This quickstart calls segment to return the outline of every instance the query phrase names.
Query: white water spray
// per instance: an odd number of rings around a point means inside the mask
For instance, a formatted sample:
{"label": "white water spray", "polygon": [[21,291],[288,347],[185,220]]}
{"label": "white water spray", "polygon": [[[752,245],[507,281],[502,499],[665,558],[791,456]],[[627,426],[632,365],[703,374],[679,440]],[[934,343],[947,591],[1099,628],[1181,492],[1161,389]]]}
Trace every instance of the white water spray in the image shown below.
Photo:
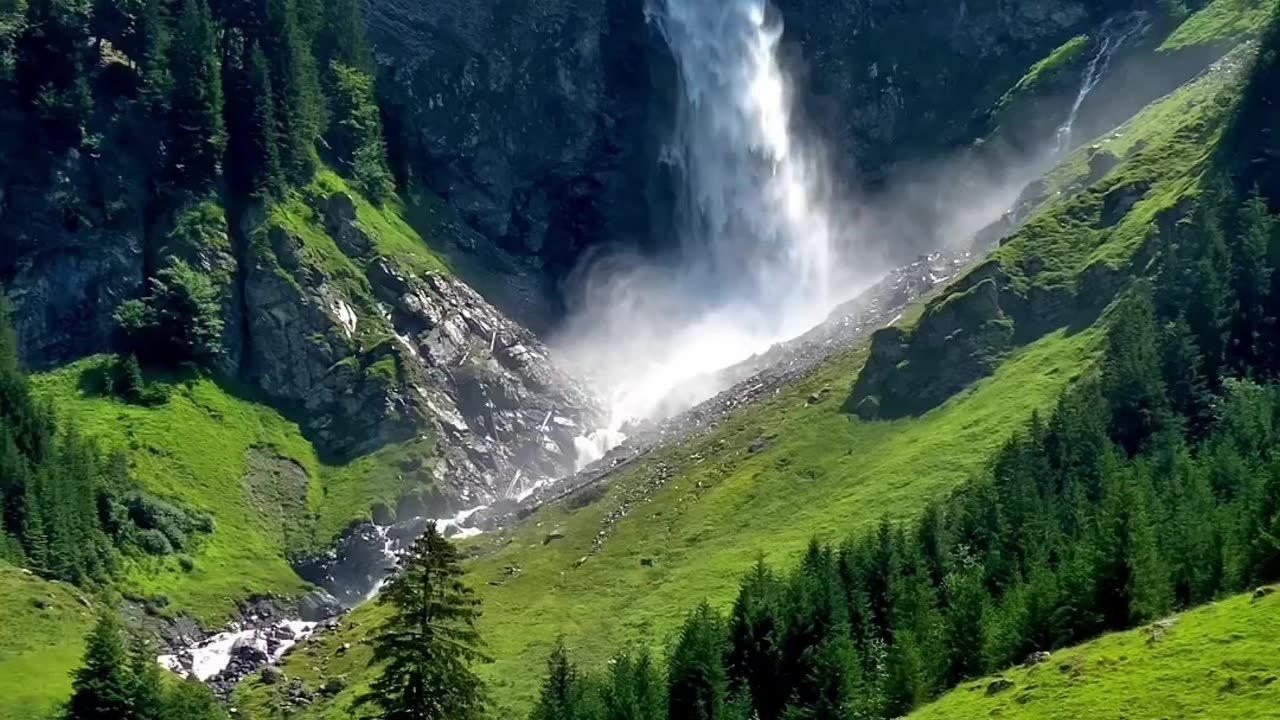
{"label": "white water spray", "polygon": [[764,0],[648,0],[646,14],[668,43],[679,70],[680,92],[673,135],[662,158],[678,181],[676,217],[680,253],[664,265],[618,260],[591,273],[583,305],[558,343],[560,350],[597,380],[613,411],[611,425],[579,441],[579,465],[594,460],[623,439],[620,431],[625,421],[657,417],[696,403],[722,388],[692,382],[814,327],[830,309],[832,222],[824,173],[812,151],[793,130],[790,89],[776,53],[782,33],[781,19]]}
{"label": "white water spray", "polygon": [[1071,149],[1074,127],[1083,103],[1106,75],[1117,52],[1131,39],[1145,33],[1149,26],[1148,13],[1139,11],[1117,18],[1111,18],[1104,23],[1100,31],[1100,37],[1096,52],[1086,67],[1082,82],[1066,120],[1057,130],[1055,143],[1054,158],[1060,157]]}

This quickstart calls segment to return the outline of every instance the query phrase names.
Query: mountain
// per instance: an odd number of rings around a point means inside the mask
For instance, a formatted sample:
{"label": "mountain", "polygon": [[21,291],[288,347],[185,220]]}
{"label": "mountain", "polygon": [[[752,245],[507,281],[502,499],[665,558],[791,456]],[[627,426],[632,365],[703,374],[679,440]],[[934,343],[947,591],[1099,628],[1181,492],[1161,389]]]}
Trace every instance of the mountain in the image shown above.
{"label": "mountain", "polygon": [[[1275,209],[1274,111],[1257,67],[1268,67],[1270,0],[1183,2],[820,3],[779,0],[767,12],[781,19],[780,65],[795,84],[793,122],[823,145],[834,197],[857,199],[860,251],[886,279],[834,311],[820,328],[721,373],[716,398],[643,428],[591,467],[578,467],[579,439],[609,421],[607,404],[548,347],[581,308],[593,263],[619,255],[679,258],[680,169],[667,154],[683,77],[649,1],[521,0],[502,2],[27,2],[0,8],[0,150],[0,269],[24,374],[3,361],[5,451],[4,514],[0,574],[21,625],[0,634],[0,660],[19,681],[0,701],[0,718],[30,718],[64,700],[92,611],[114,606],[176,657],[222,629],[262,628],[340,603],[356,607],[284,656],[278,676],[244,664],[211,683],[245,717],[344,717],[370,678],[368,635],[386,611],[360,601],[382,581],[391,547],[433,517],[466,526],[467,579],[484,604],[480,628],[496,661],[483,669],[496,717],[528,714],[557,636],[587,671],[633,645],[663,653],[689,611],[704,599],[724,611],[757,558],[789,574],[811,544],[865,535],[884,520],[907,524],[985,474],[1013,436],[1053,410],[1109,357],[1116,302],[1156,272],[1161,249],[1227,192],[1234,200],[1257,188]],[[1106,662],[1125,635],[1062,652],[1087,670],[1037,681],[1049,666],[1011,672],[1013,688],[986,696],[993,680],[961,685],[918,713],[1038,712],[1050,686],[1087,714],[1100,693],[1133,694],[1135,713],[1157,712]],[[1268,599],[1238,598],[1184,615],[1148,658],[1126,650],[1143,673],[1184,672],[1206,641],[1182,628],[1265,627]],[[1239,674],[1230,648],[1219,653],[1234,680],[1186,688],[1187,707],[1229,691],[1232,717],[1258,716],[1274,667],[1261,658]],[[38,558],[70,504],[102,567],[69,574]],[[76,501],[56,489],[83,435],[89,472]],[[50,530],[32,530],[32,508],[46,503]]]}

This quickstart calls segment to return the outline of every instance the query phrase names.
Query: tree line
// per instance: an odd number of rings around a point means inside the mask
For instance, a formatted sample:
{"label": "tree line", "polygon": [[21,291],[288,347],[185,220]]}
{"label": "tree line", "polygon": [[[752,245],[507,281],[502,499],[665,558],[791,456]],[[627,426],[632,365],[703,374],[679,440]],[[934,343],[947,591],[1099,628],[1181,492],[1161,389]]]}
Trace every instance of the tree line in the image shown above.
{"label": "tree line", "polygon": [[39,153],[75,148],[102,151],[103,134],[119,134],[110,151],[134,153],[149,173],[153,194],[174,208],[185,199],[224,190],[234,197],[268,196],[309,179],[321,157],[331,162],[376,201],[394,191],[373,84],[373,58],[365,36],[360,0],[27,0],[15,28],[8,28],[0,77],[26,118]]}
{"label": "tree line", "polygon": [[52,408],[33,397],[26,375],[19,366],[16,339],[9,323],[7,306],[0,292],[0,560],[31,569],[46,577],[83,585],[107,581],[116,569],[121,552],[164,555],[185,551],[202,535],[212,532],[215,523],[210,515],[166,502],[141,490],[131,476],[127,458],[121,451],[104,453],[93,439],[80,432],[73,423],[58,422]]}

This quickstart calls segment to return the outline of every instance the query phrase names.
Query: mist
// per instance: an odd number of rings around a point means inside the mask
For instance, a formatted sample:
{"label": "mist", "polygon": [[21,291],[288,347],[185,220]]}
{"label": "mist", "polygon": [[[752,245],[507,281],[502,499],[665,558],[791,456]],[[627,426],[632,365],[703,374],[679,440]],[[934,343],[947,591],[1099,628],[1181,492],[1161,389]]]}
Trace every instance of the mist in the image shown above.
{"label": "mist", "polygon": [[969,149],[921,166],[902,168],[872,196],[850,192],[825,166],[821,132],[805,127],[793,113],[793,90],[777,56],[784,20],[765,0],[647,0],[646,16],[667,43],[677,67],[679,84],[672,131],[660,158],[676,187],[674,251],[657,258],[619,251],[593,258],[578,271],[580,285],[568,318],[551,343],[558,355],[591,383],[609,412],[609,423],[578,440],[579,465],[586,465],[625,439],[629,422],[661,419],[721,392],[716,372],[820,325],[835,306],[853,297],[893,268],[935,249],[967,250],[977,234],[1009,213],[1023,188],[1053,165],[1070,148],[1075,117],[1120,44],[1144,28],[1136,20],[1118,27],[1115,40],[1104,40],[1059,131],[1031,151],[985,151],[981,163]]}

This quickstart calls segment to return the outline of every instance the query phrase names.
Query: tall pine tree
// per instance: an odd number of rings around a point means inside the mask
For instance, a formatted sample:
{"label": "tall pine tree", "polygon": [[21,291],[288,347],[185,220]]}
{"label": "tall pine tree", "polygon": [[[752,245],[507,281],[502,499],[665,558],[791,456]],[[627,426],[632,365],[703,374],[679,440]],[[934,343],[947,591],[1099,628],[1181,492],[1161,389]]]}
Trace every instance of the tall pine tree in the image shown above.
{"label": "tall pine tree", "polygon": [[472,590],[462,582],[463,572],[457,550],[441,535],[433,521],[403,561],[403,567],[389,583],[377,601],[391,612],[373,636],[373,663],[378,666],[378,675],[357,704],[371,711],[366,717],[388,720],[471,720],[482,717],[485,700],[484,687],[470,666],[489,660],[482,650],[483,643],[474,625],[481,612]]}
{"label": "tall pine tree", "polygon": [[178,25],[178,41],[172,44],[171,60],[174,83],[172,102],[171,170],[178,185],[196,194],[202,194],[215,188],[227,140],[222,120],[223,106],[221,73],[214,20],[206,0],[183,0]]}

